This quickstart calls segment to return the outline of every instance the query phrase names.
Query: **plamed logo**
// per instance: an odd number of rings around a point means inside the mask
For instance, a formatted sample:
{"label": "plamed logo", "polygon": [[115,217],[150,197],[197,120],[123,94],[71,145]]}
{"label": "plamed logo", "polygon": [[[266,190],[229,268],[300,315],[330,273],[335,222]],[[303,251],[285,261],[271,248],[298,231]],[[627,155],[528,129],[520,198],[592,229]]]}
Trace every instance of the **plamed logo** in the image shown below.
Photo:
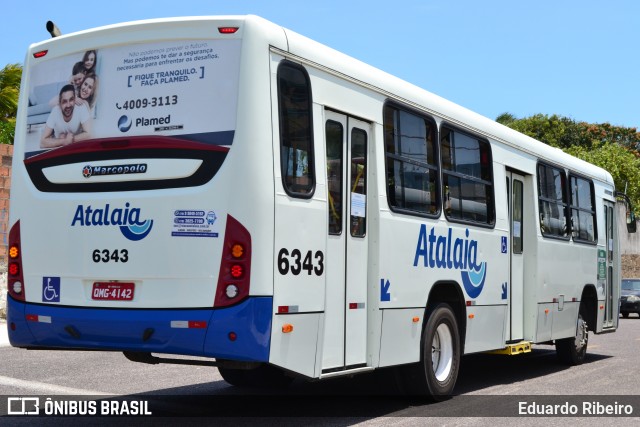
{"label": "plamed logo", "polygon": [[120,131],[124,133],[129,131],[132,125],[132,121],[128,116],[124,115],[119,118],[118,123],[118,127]]}

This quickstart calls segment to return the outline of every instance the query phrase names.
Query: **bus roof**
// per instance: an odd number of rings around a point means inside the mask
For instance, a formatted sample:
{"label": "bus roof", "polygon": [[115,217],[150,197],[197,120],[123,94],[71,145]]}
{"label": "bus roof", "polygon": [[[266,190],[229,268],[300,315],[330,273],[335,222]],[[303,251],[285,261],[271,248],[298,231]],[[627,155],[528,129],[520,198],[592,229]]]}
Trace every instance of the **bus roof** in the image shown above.
{"label": "bus roof", "polygon": [[430,114],[449,123],[528,153],[544,161],[562,165],[613,186],[613,179],[607,171],[534,139],[412,84],[318,42],[254,15],[238,16],[211,16],[166,18],[127,22],[90,29],[68,34],[31,45],[26,63],[27,65],[32,53],[46,49],[50,43],[56,43],[66,39],[70,41],[79,36],[101,31],[108,35],[111,43],[126,43],[126,28],[150,25],[166,25],[174,27],[184,27],[186,33],[194,22],[218,21],[226,25],[237,24],[254,30],[245,34],[260,34],[265,37],[271,46],[304,63],[322,69]]}

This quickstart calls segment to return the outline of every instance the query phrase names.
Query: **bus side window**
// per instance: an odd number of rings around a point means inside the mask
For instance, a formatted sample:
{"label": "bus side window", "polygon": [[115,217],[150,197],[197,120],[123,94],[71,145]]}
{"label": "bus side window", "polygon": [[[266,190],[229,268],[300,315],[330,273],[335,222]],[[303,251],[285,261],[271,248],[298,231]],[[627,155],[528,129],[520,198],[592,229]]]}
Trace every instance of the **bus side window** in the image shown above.
{"label": "bus side window", "polygon": [[[351,211],[351,235],[354,237],[364,237],[366,232],[366,199],[367,193],[366,189],[367,167],[367,133],[361,129],[353,128],[351,138],[351,179],[350,183],[352,208]],[[364,208],[354,209],[355,206],[364,203]]]}
{"label": "bus side window", "polygon": [[540,228],[543,236],[569,239],[569,225],[567,219],[567,207],[566,176],[564,170],[541,163],[538,166],[538,190],[539,196]]}
{"label": "bus side window", "polygon": [[327,189],[329,205],[328,216],[329,234],[334,235],[339,235],[342,233],[343,219],[343,169],[343,137],[344,130],[342,124],[332,120],[327,120],[325,130],[326,137],[327,179]]}
{"label": "bus side window", "polygon": [[315,186],[315,178],[313,148],[312,119],[312,101],[310,81],[307,73],[301,66],[284,60],[278,67],[278,100],[279,110],[281,171],[284,189],[291,197],[306,198],[312,197]]}
{"label": "bus side window", "polygon": [[387,104],[384,108],[384,136],[388,203],[392,210],[409,214],[435,217],[440,214],[440,205],[438,189],[439,185],[439,176],[436,139],[436,125],[432,118],[404,110],[393,104]]}
{"label": "bus side window", "polygon": [[493,195],[493,180],[491,150],[489,142],[443,125],[440,136],[441,148],[443,182],[445,205],[445,214],[448,220],[493,225],[495,221],[495,209]]}
{"label": "bus side window", "polygon": [[596,243],[596,213],[593,183],[587,179],[570,174],[570,195],[571,223],[571,230],[574,241],[592,243]]}

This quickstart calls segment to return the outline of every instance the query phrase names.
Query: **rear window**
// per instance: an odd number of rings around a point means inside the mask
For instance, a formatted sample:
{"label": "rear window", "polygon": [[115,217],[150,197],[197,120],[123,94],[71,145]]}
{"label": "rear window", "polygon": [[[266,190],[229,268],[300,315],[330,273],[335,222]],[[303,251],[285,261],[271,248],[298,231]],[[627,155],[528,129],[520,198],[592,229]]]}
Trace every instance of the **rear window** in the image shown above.
{"label": "rear window", "polygon": [[636,280],[623,280],[622,283],[622,289],[627,290],[633,290],[640,291],[640,279]]}
{"label": "rear window", "polygon": [[29,71],[28,106],[26,115],[25,158],[45,151],[94,139],[143,136],[166,136],[215,145],[231,145],[236,123],[236,111],[240,53],[240,40],[178,40],[170,41],[97,48],[91,47],[73,54],[60,57],[45,56],[32,60]]}

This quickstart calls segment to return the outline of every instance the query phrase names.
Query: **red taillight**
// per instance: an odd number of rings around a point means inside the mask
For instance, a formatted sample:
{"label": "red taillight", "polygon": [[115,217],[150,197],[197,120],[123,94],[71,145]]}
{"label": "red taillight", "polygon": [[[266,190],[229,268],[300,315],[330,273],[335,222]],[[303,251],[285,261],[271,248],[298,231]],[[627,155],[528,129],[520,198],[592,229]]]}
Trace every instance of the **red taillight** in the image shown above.
{"label": "red taillight", "polygon": [[231,276],[235,279],[239,279],[243,277],[243,273],[244,273],[242,265],[240,265],[236,264],[231,267],[230,272]]}
{"label": "red taillight", "polygon": [[9,264],[8,271],[9,275],[13,276],[17,276],[20,272],[20,268],[18,263],[16,262],[12,262]]}
{"label": "red taillight", "polygon": [[42,50],[44,51],[40,51],[33,54],[34,58],[41,58],[47,55],[48,51],[49,50]]}
{"label": "red taillight", "polygon": [[249,295],[250,280],[251,250],[251,238],[250,234],[246,228],[232,216],[228,215],[223,246],[223,251],[214,304],[215,308],[237,304]]}
{"label": "red taillight", "polygon": [[9,250],[8,281],[8,292],[11,297],[17,300],[24,301],[25,299],[25,290],[23,276],[21,254],[22,256],[20,237],[20,221],[17,221],[11,228],[9,234]]}
{"label": "red taillight", "polygon": [[238,31],[239,27],[219,27],[218,29],[220,34],[233,34]]}

